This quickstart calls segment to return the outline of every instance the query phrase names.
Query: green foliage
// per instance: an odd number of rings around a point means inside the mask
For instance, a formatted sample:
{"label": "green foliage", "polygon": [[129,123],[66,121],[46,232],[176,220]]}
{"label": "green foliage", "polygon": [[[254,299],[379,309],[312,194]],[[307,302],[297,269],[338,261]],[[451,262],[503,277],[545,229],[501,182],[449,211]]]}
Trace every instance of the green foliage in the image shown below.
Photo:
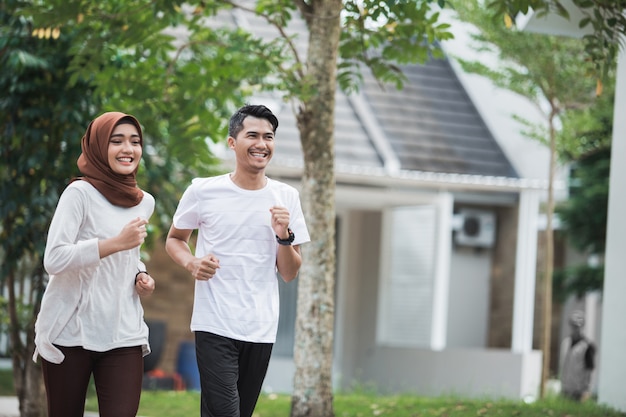
{"label": "green foliage", "polygon": [[[564,117],[564,131],[562,135],[566,138],[576,138],[570,143],[566,139],[559,141],[563,146],[562,153],[569,159],[574,160],[570,177],[570,198],[556,207],[556,211],[563,223],[566,235],[574,246],[584,253],[603,254],[605,250],[608,203],[614,94],[604,94],[595,105],[587,109],[567,111]],[[554,295],[563,302],[569,294],[580,297],[587,292],[602,290],[603,286],[604,270],[603,266],[578,265],[554,272]]]}
{"label": "green foliage", "polygon": [[6,297],[0,297],[0,334],[7,334],[9,330],[10,322],[10,318],[8,314],[7,315],[8,309],[8,301]]}
{"label": "green foliage", "polygon": [[[597,105],[585,110],[567,112],[566,117],[568,122],[563,125],[572,132],[566,132],[564,136],[578,138],[574,145],[566,148],[563,152],[576,160],[573,164],[570,179],[570,198],[555,208],[563,223],[566,235],[574,246],[584,253],[603,254],[605,249],[608,201],[613,113],[613,94],[606,94],[599,100]],[[602,266],[581,265],[554,272],[554,294],[562,301],[569,295],[581,296],[588,291],[602,290],[603,286],[604,270]]]}
{"label": "green foliage", "polygon": [[[0,62],[3,70],[0,74],[0,132],[0,149],[3,167],[0,171],[0,216],[2,223],[0,227],[0,238],[3,242],[2,264],[0,274],[2,284],[11,271],[16,271],[19,263],[28,255],[42,254],[45,241],[45,232],[60,192],[76,173],[75,162],[80,150],[79,142],[95,102],[92,96],[93,91],[86,82],[79,80],[70,88],[69,83],[69,74],[63,70],[70,60],[66,53],[73,41],[72,36],[62,35],[57,39],[41,39],[31,35],[33,28],[27,20],[4,7],[0,12],[3,27],[0,40],[3,46]],[[11,6],[17,2],[7,2]]]}
{"label": "green foliage", "polygon": [[592,106],[569,109],[560,116],[562,127],[557,134],[559,147],[558,151],[563,161],[581,161],[599,151],[601,152],[611,147],[614,112],[615,88],[615,74],[611,71],[604,84],[604,93],[595,99]]}
{"label": "green foliage", "polygon": [[559,206],[557,210],[564,225],[571,243],[580,250],[588,253],[603,254],[605,249],[610,167],[610,148],[606,148],[589,155],[575,164],[571,175],[570,198]]}
{"label": "green foliage", "polygon": [[[592,63],[586,60],[583,42],[579,40],[509,29],[499,20],[494,19],[491,11],[479,5],[477,1],[458,1],[455,6],[461,20],[471,23],[480,30],[471,36],[476,43],[475,50],[493,52],[499,59],[498,69],[490,67],[481,61],[459,60],[465,71],[479,74],[488,77],[498,86],[526,97],[546,114],[546,119],[557,116],[569,109],[588,107],[595,99],[596,79],[591,75]],[[543,140],[547,141],[548,136],[540,131],[532,130],[531,137],[543,136]],[[520,120],[524,120],[523,115],[518,115]]]}
{"label": "green foliage", "polygon": [[554,298],[561,302],[565,302],[569,296],[573,296],[580,298],[589,292],[595,291],[599,291],[603,290],[604,266],[577,265],[577,266],[570,267],[555,271],[553,278],[553,294]]}
{"label": "green foliage", "polygon": [[[357,91],[361,80],[361,64],[374,74],[380,82],[394,84],[398,89],[402,87],[405,79],[401,71],[396,65],[416,62],[423,63],[432,56],[439,57],[443,54],[436,43],[452,38],[448,24],[438,22],[439,12],[432,12],[433,2],[428,0],[414,1],[387,1],[369,0],[365,1],[344,1],[343,26],[340,43],[340,58],[338,80],[341,88],[347,91]],[[447,1],[437,2],[443,8]]]}
{"label": "green foliage", "polygon": [[[594,65],[594,73],[604,78],[611,70],[615,66],[619,49],[623,47],[623,39],[622,35],[626,34],[626,16],[623,12],[626,8],[626,0],[571,0],[573,4],[580,9],[584,16],[581,21],[576,22],[580,28],[590,28],[592,33],[584,36],[584,49],[587,56]],[[519,13],[526,14],[531,7],[539,18],[551,13],[555,13],[569,20],[570,15],[560,0],[490,0],[487,5],[496,16],[506,15],[513,18]]]}

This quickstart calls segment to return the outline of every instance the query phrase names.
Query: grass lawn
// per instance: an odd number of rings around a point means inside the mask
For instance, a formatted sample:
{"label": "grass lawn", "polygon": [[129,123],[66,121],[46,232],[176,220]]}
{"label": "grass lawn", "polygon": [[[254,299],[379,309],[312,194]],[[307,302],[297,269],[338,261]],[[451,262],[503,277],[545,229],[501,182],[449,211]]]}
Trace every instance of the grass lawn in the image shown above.
{"label": "grass lawn", "polygon": [[[335,417],[374,417],[378,416],[397,417],[579,417],[626,417],[626,413],[614,411],[590,401],[580,404],[557,398],[551,398],[529,404],[519,401],[466,399],[449,397],[429,398],[412,395],[380,396],[374,394],[357,392],[355,393],[337,393],[334,398]],[[198,392],[176,391],[143,391],[138,415],[148,417],[188,417],[199,416],[200,397]],[[291,399],[289,395],[263,394],[260,398],[253,417],[289,417]],[[0,396],[14,395],[11,370],[0,370]],[[97,401],[91,388],[86,405],[87,410],[97,411]]]}
{"label": "grass lawn", "polygon": [[0,372],[0,396],[10,396],[14,395],[13,379],[13,375],[11,369],[2,369]]}
{"label": "grass lawn", "polygon": [[[515,417],[626,417],[626,413],[621,413],[607,409],[591,401],[580,404],[560,399],[548,399],[531,404],[515,401],[471,400],[455,398],[428,398],[411,395],[385,396],[357,393],[349,394],[337,394],[334,399],[335,417],[354,417],[377,416],[402,417]],[[199,394],[194,392],[175,392],[143,391],[139,415],[151,417],[199,416]],[[287,395],[263,394],[260,398],[253,417],[289,417],[291,397]]]}

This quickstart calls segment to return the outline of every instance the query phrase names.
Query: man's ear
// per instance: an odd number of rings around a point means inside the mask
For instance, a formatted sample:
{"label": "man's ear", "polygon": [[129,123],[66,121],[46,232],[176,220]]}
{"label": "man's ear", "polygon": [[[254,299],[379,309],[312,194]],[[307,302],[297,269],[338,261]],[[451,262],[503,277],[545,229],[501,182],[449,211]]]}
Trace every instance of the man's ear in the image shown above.
{"label": "man's ear", "polygon": [[231,136],[229,136],[227,140],[227,143],[229,148],[234,149],[235,145],[235,139]]}

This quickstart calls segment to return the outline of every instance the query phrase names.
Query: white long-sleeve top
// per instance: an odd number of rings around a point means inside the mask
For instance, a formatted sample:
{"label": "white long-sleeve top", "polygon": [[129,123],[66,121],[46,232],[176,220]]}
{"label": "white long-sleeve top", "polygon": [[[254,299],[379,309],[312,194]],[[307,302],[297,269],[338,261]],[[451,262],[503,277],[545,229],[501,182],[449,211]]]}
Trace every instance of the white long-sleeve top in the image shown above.
{"label": "white long-sleeve top", "polygon": [[143,318],[143,309],[134,283],[137,272],[146,268],[140,260],[140,247],[118,252],[100,259],[97,241],[118,235],[124,226],[137,217],[149,219],[154,211],[155,202],[153,196],[145,192],[142,202],[135,207],[126,208],[113,205],[87,181],[73,181],[61,195],[49,229],[44,257],[44,266],[50,277],[35,326],[35,352],[33,360],[39,355],[52,363],[61,363],[65,356],[53,344],[67,347],[80,346],[88,350],[102,352],[121,347],[142,346],[144,355],[149,354],[148,329]]}

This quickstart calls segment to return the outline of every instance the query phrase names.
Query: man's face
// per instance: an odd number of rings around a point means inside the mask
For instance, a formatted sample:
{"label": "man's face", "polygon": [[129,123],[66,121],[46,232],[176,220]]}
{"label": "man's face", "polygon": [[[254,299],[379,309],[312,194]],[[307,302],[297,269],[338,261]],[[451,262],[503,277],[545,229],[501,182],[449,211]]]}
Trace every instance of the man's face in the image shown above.
{"label": "man's face", "polygon": [[264,171],[273,154],[275,136],[270,121],[249,116],[244,119],[243,128],[239,133],[236,138],[228,137],[228,145],[235,151],[237,168],[245,171],[254,172]]}

